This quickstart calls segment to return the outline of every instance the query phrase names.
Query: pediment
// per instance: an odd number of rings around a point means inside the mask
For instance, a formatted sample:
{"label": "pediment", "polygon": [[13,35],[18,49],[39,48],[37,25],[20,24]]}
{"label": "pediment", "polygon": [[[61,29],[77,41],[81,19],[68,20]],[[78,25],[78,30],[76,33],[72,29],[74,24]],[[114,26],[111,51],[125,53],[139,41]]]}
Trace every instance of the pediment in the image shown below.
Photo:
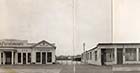
{"label": "pediment", "polygon": [[44,40],[34,45],[34,47],[56,47],[46,41]]}

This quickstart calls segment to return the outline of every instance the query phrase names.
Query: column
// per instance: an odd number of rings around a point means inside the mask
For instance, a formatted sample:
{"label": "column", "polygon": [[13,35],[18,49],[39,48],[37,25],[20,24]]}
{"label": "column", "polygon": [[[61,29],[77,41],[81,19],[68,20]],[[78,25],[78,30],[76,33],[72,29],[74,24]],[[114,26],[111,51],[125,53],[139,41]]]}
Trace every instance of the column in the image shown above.
{"label": "column", "polygon": [[21,64],[23,64],[23,53],[21,51]]}
{"label": "column", "polygon": [[40,63],[42,64],[42,52],[40,52],[41,56],[40,60],[41,58],[40,62],[41,61]]}
{"label": "column", "polygon": [[47,63],[47,51],[46,53],[46,65]]}
{"label": "column", "polygon": [[52,63],[55,63],[55,53],[56,52],[52,51]]}
{"label": "column", "polygon": [[5,53],[3,51],[3,64],[5,64]]}
{"label": "column", "polygon": [[114,61],[116,65],[117,63],[117,48],[114,48]]}
{"label": "column", "polygon": [[139,61],[139,48],[136,48],[136,57],[137,59],[135,60]]}
{"label": "column", "polygon": [[1,63],[1,59],[2,61],[1,54],[1,50],[0,53],[0,65]]}
{"label": "column", "polygon": [[15,54],[15,64],[17,64],[18,59],[17,55],[17,51]]}
{"label": "column", "polygon": [[125,48],[123,48],[123,64],[125,64],[125,54],[126,56]]}
{"label": "column", "polygon": [[12,51],[12,64],[14,64],[14,51]]}
{"label": "column", "polygon": [[33,50],[31,53],[31,63],[36,63],[36,51]]}

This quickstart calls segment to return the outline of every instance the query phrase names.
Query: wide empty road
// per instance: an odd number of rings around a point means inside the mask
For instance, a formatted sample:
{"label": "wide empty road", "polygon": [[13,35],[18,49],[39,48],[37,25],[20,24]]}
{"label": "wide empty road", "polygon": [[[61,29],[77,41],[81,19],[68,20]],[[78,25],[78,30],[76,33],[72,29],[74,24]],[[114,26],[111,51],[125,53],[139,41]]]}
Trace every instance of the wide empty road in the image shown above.
{"label": "wide empty road", "polygon": [[122,65],[118,66],[119,65],[113,66],[100,66],[90,65],[79,63],[66,63],[64,64],[54,64],[50,65],[52,64],[48,65],[8,65],[10,66],[6,65],[0,66],[0,73],[140,73],[140,65],[124,65],[120,66]]}

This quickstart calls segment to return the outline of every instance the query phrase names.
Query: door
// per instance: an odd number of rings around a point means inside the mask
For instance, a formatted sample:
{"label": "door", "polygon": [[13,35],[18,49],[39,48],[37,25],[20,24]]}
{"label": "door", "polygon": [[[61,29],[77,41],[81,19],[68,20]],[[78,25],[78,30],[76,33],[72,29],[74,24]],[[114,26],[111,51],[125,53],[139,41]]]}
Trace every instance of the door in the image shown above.
{"label": "door", "polygon": [[12,63],[12,59],[11,61],[12,58],[12,55],[11,54],[13,53],[9,52],[5,52],[5,61],[6,59],[5,64],[11,64]]}
{"label": "door", "polygon": [[123,48],[118,48],[117,51],[117,64],[123,64]]}
{"label": "door", "polygon": [[42,64],[46,64],[46,52],[42,52]]}
{"label": "door", "polygon": [[23,53],[23,64],[26,64],[26,53]]}
{"label": "door", "polygon": [[50,62],[52,62],[52,52],[47,52],[47,60],[48,64]]}
{"label": "door", "polygon": [[105,49],[102,49],[101,52],[101,64],[104,65],[105,65],[106,58],[106,54]]}

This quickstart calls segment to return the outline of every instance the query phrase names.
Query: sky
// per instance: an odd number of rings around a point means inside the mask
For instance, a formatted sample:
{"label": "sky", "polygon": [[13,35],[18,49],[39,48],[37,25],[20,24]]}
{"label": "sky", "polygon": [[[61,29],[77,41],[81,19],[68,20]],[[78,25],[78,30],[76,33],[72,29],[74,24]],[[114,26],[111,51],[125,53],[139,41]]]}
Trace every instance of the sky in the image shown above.
{"label": "sky", "polygon": [[[75,54],[79,54],[83,52],[83,48],[81,44],[86,43],[86,50],[93,48],[100,42],[140,42],[140,37],[139,33],[140,24],[139,26],[140,20],[140,5],[140,1],[138,0],[114,0],[113,7],[113,29],[112,31],[111,10],[111,0],[75,0],[75,3],[73,4],[73,0],[0,0],[0,38],[3,39],[18,39],[29,40],[29,42],[38,42],[42,40],[45,40],[51,43],[55,43],[57,48],[56,51],[56,55],[73,55],[73,50]],[[74,5],[75,8],[73,8],[73,5]],[[113,41],[112,39],[113,36]]]}
{"label": "sky", "polygon": [[139,15],[140,11],[140,0],[114,0],[114,21],[113,25],[114,25],[113,42],[120,42],[135,43],[133,42],[137,43],[140,43],[140,13]]}

